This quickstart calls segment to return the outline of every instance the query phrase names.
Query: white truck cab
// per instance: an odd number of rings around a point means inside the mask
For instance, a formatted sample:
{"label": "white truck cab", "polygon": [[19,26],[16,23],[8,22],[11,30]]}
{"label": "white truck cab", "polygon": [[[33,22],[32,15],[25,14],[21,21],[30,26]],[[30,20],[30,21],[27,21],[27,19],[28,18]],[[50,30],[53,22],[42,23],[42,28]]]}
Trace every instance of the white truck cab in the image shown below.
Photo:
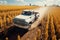
{"label": "white truck cab", "polygon": [[21,15],[16,16],[13,20],[13,22],[15,25],[21,27],[19,28],[23,28],[28,29],[29,28],[29,24],[30,25],[39,17],[39,13],[37,12],[32,11],[34,10],[23,10]]}

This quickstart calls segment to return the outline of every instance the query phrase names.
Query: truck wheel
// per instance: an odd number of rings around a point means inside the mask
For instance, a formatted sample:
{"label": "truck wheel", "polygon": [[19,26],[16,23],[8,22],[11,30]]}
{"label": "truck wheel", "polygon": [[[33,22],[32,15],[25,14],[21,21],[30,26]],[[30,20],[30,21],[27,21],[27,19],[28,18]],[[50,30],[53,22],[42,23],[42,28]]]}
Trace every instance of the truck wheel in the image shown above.
{"label": "truck wheel", "polygon": [[37,20],[37,17],[34,19]]}
{"label": "truck wheel", "polygon": [[29,24],[29,28],[31,28],[31,24]]}
{"label": "truck wheel", "polygon": [[31,26],[31,24],[28,25]]}

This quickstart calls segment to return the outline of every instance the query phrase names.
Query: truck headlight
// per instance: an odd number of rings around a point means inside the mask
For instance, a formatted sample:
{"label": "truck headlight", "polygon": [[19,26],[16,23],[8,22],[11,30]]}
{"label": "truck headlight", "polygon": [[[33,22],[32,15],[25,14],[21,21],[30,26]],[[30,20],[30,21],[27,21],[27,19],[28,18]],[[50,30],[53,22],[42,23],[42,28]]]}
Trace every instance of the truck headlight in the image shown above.
{"label": "truck headlight", "polygon": [[30,19],[25,20],[28,24],[30,21]]}
{"label": "truck headlight", "polygon": [[28,20],[24,20],[27,22],[28,22]]}

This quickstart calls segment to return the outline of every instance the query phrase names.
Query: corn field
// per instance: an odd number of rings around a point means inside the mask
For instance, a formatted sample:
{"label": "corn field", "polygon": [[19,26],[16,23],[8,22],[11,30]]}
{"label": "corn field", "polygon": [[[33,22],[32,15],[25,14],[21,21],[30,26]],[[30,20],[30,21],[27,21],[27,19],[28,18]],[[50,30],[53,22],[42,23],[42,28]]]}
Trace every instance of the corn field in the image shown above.
{"label": "corn field", "polygon": [[[13,35],[13,39],[11,39],[14,40],[14,39],[17,40],[60,40],[60,7],[48,7],[50,8],[47,12],[47,13],[43,18],[38,26],[39,27],[34,28],[36,29],[31,30],[26,33],[21,37],[22,36],[18,33],[15,39]],[[1,12],[0,17],[0,28],[2,28],[2,32],[5,28],[9,28],[11,24],[12,25],[13,24],[13,20],[12,19],[16,16],[20,14],[21,11],[22,13],[22,10],[19,10],[15,11],[11,11],[5,12]],[[10,40],[10,38],[9,37],[5,37],[5,40]]]}

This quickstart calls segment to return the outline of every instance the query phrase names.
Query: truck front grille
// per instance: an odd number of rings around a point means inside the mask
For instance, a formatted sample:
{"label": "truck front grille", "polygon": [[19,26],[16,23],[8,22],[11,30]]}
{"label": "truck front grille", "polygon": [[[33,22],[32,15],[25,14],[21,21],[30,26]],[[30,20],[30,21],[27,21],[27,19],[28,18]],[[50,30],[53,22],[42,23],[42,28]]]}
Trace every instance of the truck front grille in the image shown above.
{"label": "truck front grille", "polygon": [[25,26],[29,24],[23,19],[17,19],[17,18],[13,20],[14,24],[21,25]]}

